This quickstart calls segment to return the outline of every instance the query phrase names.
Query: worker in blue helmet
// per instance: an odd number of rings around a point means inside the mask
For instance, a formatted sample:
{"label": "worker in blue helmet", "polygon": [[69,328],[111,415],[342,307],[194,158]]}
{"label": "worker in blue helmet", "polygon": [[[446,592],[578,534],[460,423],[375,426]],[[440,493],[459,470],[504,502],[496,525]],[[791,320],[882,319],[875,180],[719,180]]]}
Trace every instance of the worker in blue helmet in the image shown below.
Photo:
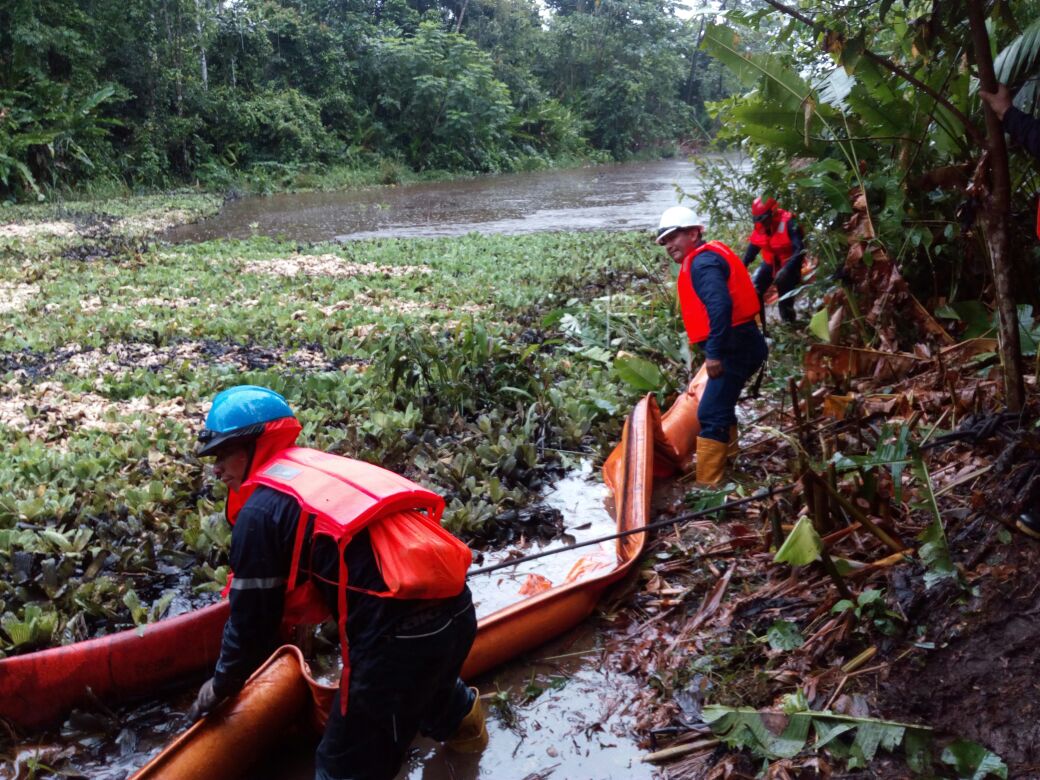
{"label": "worker in blue helmet", "polygon": [[[280,626],[303,622],[301,615],[315,615],[315,605],[337,619],[341,628],[345,674],[316,755],[316,778],[388,780],[397,774],[413,737],[420,732],[463,752],[480,752],[488,738],[479,696],[458,677],[475,636],[476,622],[471,595],[464,583],[465,565],[455,590],[440,598],[390,598],[368,526],[337,539],[317,530],[306,494],[290,492],[268,474],[288,458],[298,458],[304,480],[313,459],[345,474],[385,473],[376,466],[293,446],[302,429],[286,399],[269,388],[245,385],[222,391],[214,399],[199,439],[198,455],[215,458],[214,475],[228,487],[226,517],[233,526],[229,559],[234,573],[229,592],[231,608],[214,674],[201,688],[190,714],[199,718],[236,691],[278,646]],[[408,493],[427,493],[443,506],[443,499],[394,474],[391,479],[408,486]],[[349,482],[321,489],[327,492],[351,490]],[[346,571],[347,582],[340,582],[340,571]]]}

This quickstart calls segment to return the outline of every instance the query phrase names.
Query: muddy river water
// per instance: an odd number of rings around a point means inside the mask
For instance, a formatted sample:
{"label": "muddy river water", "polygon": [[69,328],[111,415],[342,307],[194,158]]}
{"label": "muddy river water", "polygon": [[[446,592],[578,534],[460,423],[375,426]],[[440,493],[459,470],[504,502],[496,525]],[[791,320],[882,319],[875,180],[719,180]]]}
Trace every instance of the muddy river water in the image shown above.
{"label": "muddy river water", "polygon": [[662,211],[678,202],[676,185],[691,193],[701,187],[694,164],[684,158],[503,175],[394,187],[378,187],[349,191],[303,193],[244,198],[228,202],[219,214],[195,224],[178,226],[164,236],[174,242],[193,242],[225,237],[241,238],[262,235],[301,241],[348,240],[378,237],[422,237],[463,235],[471,232],[507,234],[573,230],[640,230],[655,227]]}

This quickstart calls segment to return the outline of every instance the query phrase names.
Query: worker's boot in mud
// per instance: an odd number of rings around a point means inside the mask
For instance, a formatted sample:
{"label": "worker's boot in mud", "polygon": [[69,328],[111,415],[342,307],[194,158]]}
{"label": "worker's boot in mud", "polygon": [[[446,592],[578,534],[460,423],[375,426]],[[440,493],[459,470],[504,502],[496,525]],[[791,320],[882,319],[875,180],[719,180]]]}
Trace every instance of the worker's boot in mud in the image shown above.
{"label": "worker's boot in mud", "polygon": [[1040,540],[1040,514],[1030,511],[1026,511],[1021,514],[1015,526],[1022,532],[1033,539]]}
{"label": "worker's boot in mud", "polygon": [[474,688],[469,688],[473,694],[473,702],[471,708],[454,733],[445,743],[446,747],[456,752],[463,753],[479,753],[486,747],[489,738],[483,709],[478,690]]}
{"label": "worker's boot in mud", "polygon": [[739,444],[739,434],[737,425],[732,425],[729,429],[729,438],[727,450],[727,462],[731,465],[735,462],[739,454],[740,449]]}
{"label": "worker's boot in mud", "polygon": [[696,451],[696,483],[701,486],[713,486],[718,484],[722,479],[725,469],[729,443],[703,437],[698,437]]}

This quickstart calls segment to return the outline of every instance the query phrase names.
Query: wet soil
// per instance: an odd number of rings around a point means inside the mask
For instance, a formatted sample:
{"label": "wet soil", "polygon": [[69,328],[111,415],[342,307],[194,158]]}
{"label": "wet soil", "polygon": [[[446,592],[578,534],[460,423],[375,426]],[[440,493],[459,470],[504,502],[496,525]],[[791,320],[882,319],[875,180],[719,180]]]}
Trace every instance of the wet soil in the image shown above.
{"label": "wet soil", "polygon": [[[905,574],[896,573],[891,580],[892,589],[908,600],[910,622],[925,625],[924,641],[935,649],[923,648],[892,668],[880,690],[879,702],[887,717],[933,725],[940,741],[957,737],[973,740],[996,752],[1008,765],[1010,778],[1040,778],[1040,681],[1037,674],[1037,661],[1040,656],[1040,544],[1021,540],[1018,544],[1000,544],[975,573],[972,589],[966,592],[951,584],[926,593],[920,590],[907,594]],[[1000,526],[992,520],[975,541],[988,546]]]}

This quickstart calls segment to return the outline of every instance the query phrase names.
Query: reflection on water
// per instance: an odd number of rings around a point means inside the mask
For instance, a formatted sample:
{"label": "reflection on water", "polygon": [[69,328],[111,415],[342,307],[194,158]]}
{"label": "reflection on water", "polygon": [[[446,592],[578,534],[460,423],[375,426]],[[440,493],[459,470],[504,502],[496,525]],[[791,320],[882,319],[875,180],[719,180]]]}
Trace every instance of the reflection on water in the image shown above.
{"label": "reflection on water", "polygon": [[175,243],[263,235],[300,241],[347,240],[364,238],[456,236],[474,232],[486,234],[518,234],[538,232],[584,230],[641,230],[654,228],[663,210],[677,203],[676,185],[692,192],[702,187],[692,162],[678,159],[482,177],[465,180],[346,191],[285,194],[245,198],[227,203],[220,214],[196,224],[179,226],[164,236]]}
{"label": "reflection on water", "polygon": [[601,638],[593,624],[586,622],[570,633],[536,650],[537,659],[514,662],[474,682],[482,691],[490,738],[485,752],[476,756],[454,754],[436,743],[421,739],[414,742],[410,761],[396,780],[524,780],[528,778],[557,778],[561,780],[639,780],[656,776],[652,766],[640,762],[641,752],[632,735],[631,722],[638,713],[628,711],[628,704],[636,697],[637,685],[630,676],[614,672],[601,662]]}
{"label": "reflection on water", "polygon": [[[586,460],[579,471],[572,472],[554,484],[545,494],[542,503],[561,512],[565,525],[565,537],[546,544],[534,543],[521,548],[513,547],[486,554],[477,568],[494,564],[512,557],[531,554],[607,535],[616,530],[614,520],[605,506],[610,492],[603,483],[592,481],[592,464]],[[534,585],[534,578],[542,578],[553,586],[563,583],[579,561],[584,561],[583,574],[595,574],[595,567],[612,566],[616,564],[616,541],[602,543],[564,552],[472,578],[469,582],[479,618],[485,616],[519,600],[522,588]]]}

